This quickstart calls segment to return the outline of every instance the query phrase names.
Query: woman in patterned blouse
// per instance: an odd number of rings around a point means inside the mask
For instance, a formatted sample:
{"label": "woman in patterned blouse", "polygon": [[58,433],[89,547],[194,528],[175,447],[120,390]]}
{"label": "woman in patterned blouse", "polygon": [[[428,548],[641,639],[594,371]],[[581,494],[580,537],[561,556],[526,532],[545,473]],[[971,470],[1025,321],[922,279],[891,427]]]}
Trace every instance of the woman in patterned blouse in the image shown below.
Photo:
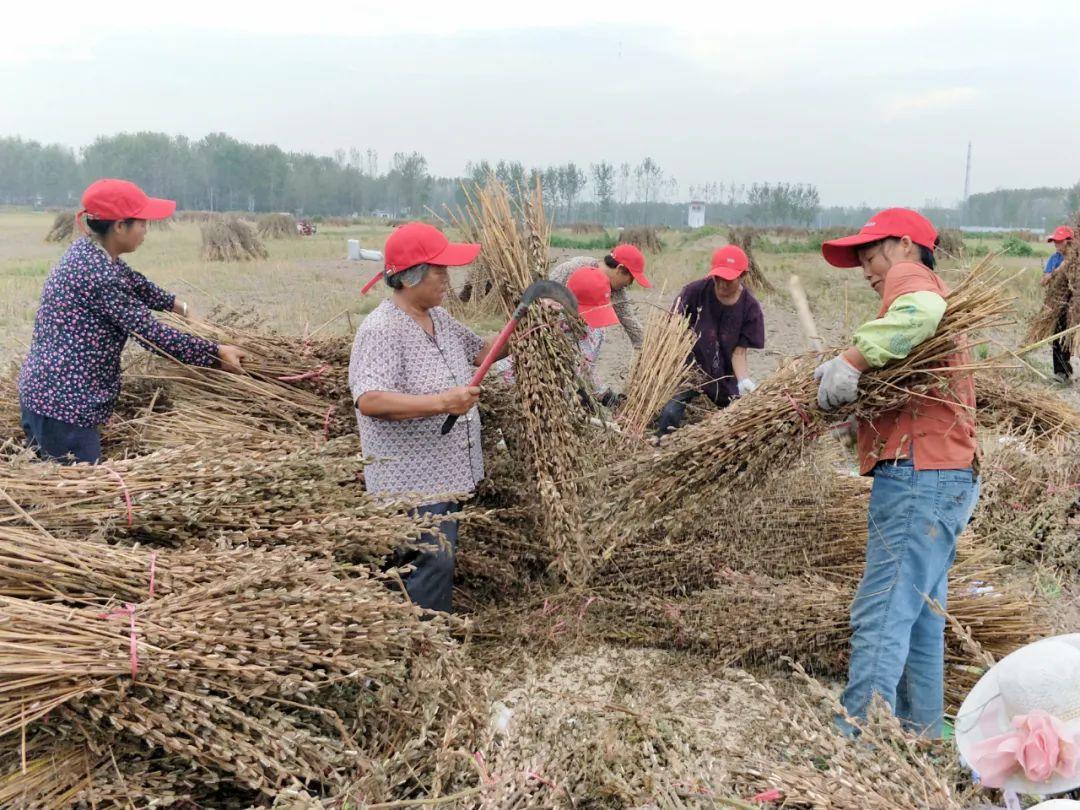
{"label": "woman in patterned blouse", "polygon": [[[440,526],[446,545],[427,533],[420,540],[430,551],[397,553],[392,564],[415,566],[404,583],[411,602],[428,609],[450,611],[457,532],[457,495],[470,494],[484,475],[478,401],[482,389],[469,385],[474,369],[489,353],[495,338],[483,339],[449,315],[442,304],[449,287],[448,267],[467,265],[479,254],[480,244],[453,244],[433,226],[416,222],[401,226],[388,238],[385,248],[385,270],[368,284],[365,291],[381,276],[394,293],[360,322],[350,360],[349,379],[364,455],[371,459],[364,470],[367,491],[392,499],[407,497],[421,504],[418,513],[441,516]],[[440,431],[447,414],[462,416],[445,437]]]}
{"label": "woman in patterned blouse", "polygon": [[170,217],[177,206],[173,201],[151,198],[131,182],[107,179],[92,183],[84,193],[76,220],[82,228],[83,213],[91,233],[74,241],[47,278],[35,322],[31,346],[18,378],[22,424],[29,443],[43,459],[97,463],[102,453],[99,426],[110,418],[120,390],[120,357],[129,335],[146,347],[192,365],[217,366],[228,371],[239,371],[244,354],[238,347],[213,343],[161,324],[151,314],[151,310],[172,311],[186,317],[187,306],[128,266],[119,256],[137,250],[146,235],[146,221]]}

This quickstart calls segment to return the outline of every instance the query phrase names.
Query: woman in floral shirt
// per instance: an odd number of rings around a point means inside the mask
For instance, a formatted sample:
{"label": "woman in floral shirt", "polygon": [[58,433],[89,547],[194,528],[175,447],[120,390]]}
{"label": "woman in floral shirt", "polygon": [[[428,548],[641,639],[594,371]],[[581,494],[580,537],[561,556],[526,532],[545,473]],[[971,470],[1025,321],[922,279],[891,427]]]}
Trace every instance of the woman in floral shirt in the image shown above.
{"label": "woman in floral shirt", "polygon": [[174,311],[186,317],[188,307],[122,262],[120,255],[137,250],[146,235],[146,220],[165,219],[173,214],[176,202],[149,197],[131,182],[109,179],[96,181],[84,193],[77,223],[85,213],[91,234],[76,239],[47,278],[36,317],[30,350],[23,364],[18,383],[23,427],[29,442],[43,459],[97,463],[102,453],[99,426],[109,419],[120,390],[120,357],[129,335],[145,346],[189,364],[238,372],[244,353],[236,347],[213,343],[161,324],[151,314],[151,310]]}

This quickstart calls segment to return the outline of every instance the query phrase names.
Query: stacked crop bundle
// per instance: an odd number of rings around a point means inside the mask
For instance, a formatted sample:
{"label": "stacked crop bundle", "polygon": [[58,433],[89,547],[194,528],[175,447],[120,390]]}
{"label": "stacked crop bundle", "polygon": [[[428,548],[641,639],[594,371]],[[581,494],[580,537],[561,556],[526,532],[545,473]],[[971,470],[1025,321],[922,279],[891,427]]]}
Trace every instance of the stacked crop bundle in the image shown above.
{"label": "stacked crop bundle", "polygon": [[75,215],[71,212],[62,212],[57,214],[52,225],[44,240],[49,243],[62,243],[71,241],[76,235],[75,230]]}
{"label": "stacked crop bundle", "polygon": [[363,465],[355,439],[348,438],[313,447],[296,444],[191,444],[97,466],[42,465],[24,455],[13,457],[0,467],[0,525],[24,525],[29,522],[50,532],[76,537],[103,530],[109,537],[180,547],[196,543],[227,546],[244,545],[266,547],[294,544],[311,554],[324,554],[351,561],[378,561],[395,548],[417,538],[422,524],[403,511],[410,505],[379,502],[364,493],[358,479]]}
{"label": "stacked crop bundle", "polygon": [[775,287],[770,281],[756,260],[753,250],[753,243],[759,231],[752,227],[731,227],[728,232],[728,239],[729,243],[738,247],[745,252],[749,260],[749,269],[744,279],[750,288],[756,292],[775,292]]}
{"label": "stacked crop bundle", "polygon": [[259,219],[257,227],[258,236],[264,239],[296,239],[300,237],[296,220],[291,214],[275,213],[265,215]]}
{"label": "stacked crop bundle", "polygon": [[255,228],[248,222],[237,217],[217,217],[200,225],[202,241],[201,256],[204,261],[226,262],[265,259],[269,255]]}
{"label": "stacked crop bundle", "polygon": [[159,751],[195,770],[269,797],[290,786],[343,797],[364,781],[366,792],[391,790],[454,767],[440,761],[446,742],[475,731],[473,685],[442,620],[427,621],[379,582],[354,571],[342,578],[324,563],[269,558],[249,564],[231,578],[109,611],[2,597],[0,639],[0,736],[20,735],[38,740],[39,722],[48,715],[47,727],[64,739],[100,750],[114,741],[147,752]]}

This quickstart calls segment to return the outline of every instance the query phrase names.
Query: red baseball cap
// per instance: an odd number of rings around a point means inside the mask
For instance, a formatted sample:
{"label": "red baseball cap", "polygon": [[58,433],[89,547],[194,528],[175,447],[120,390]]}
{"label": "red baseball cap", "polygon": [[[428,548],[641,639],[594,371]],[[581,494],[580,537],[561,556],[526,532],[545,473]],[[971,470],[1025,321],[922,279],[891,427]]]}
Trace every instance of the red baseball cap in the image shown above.
{"label": "red baseball cap", "polygon": [[609,253],[617,262],[628,270],[636,282],[645,288],[651,288],[652,284],[645,275],[646,260],[639,248],[630,244],[619,244]]}
{"label": "red baseball cap", "polygon": [[929,220],[914,210],[902,208],[891,208],[879,212],[868,221],[857,234],[825,242],[822,246],[822,254],[828,263],[837,267],[860,267],[857,252],[859,247],[892,237],[900,238],[907,235],[916,244],[933,250],[938,236],[937,231]]}
{"label": "red baseball cap", "polygon": [[473,262],[480,253],[481,245],[472,243],[452,243],[443,233],[433,226],[422,222],[410,222],[395,229],[386,241],[384,249],[385,270],[372,278],[362,289],[362,294],[367,293],[379,278],[392,275],[420,264],[426,264],[443,267],[453,267],[467,265]]}
{"label": "red baseball cap", "polygon": [[1046,240],[1049,242],[1068,241],[1073,239],[1075,235],[1073,229],[1068,226],[1059,226],[1054,231],[1052,235]]}
{"label": "red baseball cap", "polygon": [[736,245],[726,245],[716,250],[713,254],[709,276],[716,277],[729,281],[733,281],[745,273],[749,266],[749,260],[745,252]]}
{"label": "red baseball cap", "polygon": [[84,192],[81,199],[82,207],[76,216],[78,220],[84,212],[92,219],[115,221],[128,219],[159,220],[172,216],[176,209],[176,201],[150,197],[140,188],[132,182],[116,179],[100,179],[91,184]]}
{"label": "red baseball cap", "polygon": [[567,286],[577,299],[581,316],[588,326],[594,328],[603,328],[618,323],[618,317],[611,303],[611,285],[606,273],[596,266],[585,266],[572,273],[567,282]]}

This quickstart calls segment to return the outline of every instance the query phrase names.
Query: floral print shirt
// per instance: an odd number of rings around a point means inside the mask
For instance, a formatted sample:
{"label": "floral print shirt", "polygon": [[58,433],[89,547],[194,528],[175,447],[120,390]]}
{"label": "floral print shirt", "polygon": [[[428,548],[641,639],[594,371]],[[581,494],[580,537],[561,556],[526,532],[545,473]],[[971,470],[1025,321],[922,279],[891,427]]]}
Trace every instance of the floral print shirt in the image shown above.
{"label": "floral print shirt", "polygon": [[151,310],[167,311],[173,308],[175,298],[119,259],[114,259],[90,237],[81,237],[70,246],[46,280],[35,322],[30,350],[22,366],[18,383],[21,406],[32,412],[81,427],[94,427],[105,423],[111,415],[120,390],[121,375],[120,358],[128,337],[133,336],[144,346],[189,364],[208,367],[217,359],[218,345],[162,324],[151,315]]}
{"label": "floral print shirt", "polygon": [[[420,395],[433,394],[455,387],[468,385],[475,370],[474,361],[483,351],[484,341],[440,306],[428,310],[435,328],[433,337],[391,300],[385,300],[362,321],[356,334],[350,362],[349,383],[354,404],[365,392],[381,391]],[[365,416],[356,411],[363,454],[372,459],[365,468],[366,487],[370,493],[392,495],[416,494],[434,496],[472,492],[484,474],[479,409],[475,408],[460,418],[447,436],[440,435],[446,414],[406,420],[391,420]]]}

